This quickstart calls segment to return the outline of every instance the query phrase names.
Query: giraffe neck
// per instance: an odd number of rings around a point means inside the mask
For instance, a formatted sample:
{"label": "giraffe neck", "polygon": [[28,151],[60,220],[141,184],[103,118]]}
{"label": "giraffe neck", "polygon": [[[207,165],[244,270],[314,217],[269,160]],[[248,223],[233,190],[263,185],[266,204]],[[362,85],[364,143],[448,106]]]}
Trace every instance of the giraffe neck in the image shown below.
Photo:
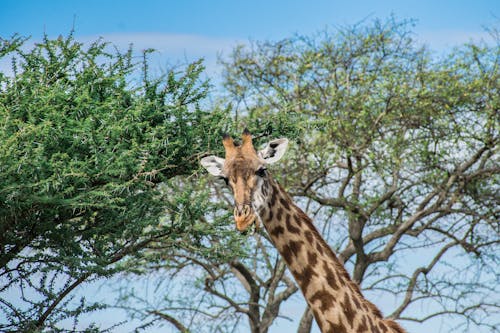
{"label": "giraffe neck", "polygon": [[263,191],[268,197],[267,204],[262,204],[258,213],[273,243],[284,259],[290,271],[296,280],[322,332],[348,333],[361,332],[402,333],[405,332],[395,321],[383,319],[379,309],[363,297],[357,284],[350,279],[349,274],[314,226],[310,218],[298,207],[294,204],[289,196],[278,183],[270,178]]}

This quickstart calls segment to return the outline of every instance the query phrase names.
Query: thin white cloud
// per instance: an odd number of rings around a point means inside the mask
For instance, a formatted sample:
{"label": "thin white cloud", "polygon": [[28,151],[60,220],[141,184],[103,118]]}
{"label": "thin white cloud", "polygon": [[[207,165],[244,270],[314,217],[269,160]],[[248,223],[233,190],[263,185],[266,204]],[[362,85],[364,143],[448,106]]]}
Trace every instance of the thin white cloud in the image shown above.
{"label": "thin white cloud", "polygon": [[230,38],[222,38],[199,35],[187,34],[151,33],[114,33],[90,36],[84,36],[77,39],[83,42],[90,42],[101,38],[105,41],[109,42],[118,47],[119,49],[124,50],[131,44],[136,52],[148,49],[154,49],[156,52],[150,57],[153,65],[157,65],[161,68],[173,64],[193,61],[203,58],[206,69],[206,73],[212,76],[220,73],[220,69],[216,62],[219,55],[228,55],[236,45],[248,42]]}
{"label": "thin white cloud", "polygon": [[196,56],[204,55],[232,49],[238,42],[236,39],[211,37],[199,35],[183,34],[153,33],[126,33],[122,34],[105,34],[97,36],[86,36],[81,38],[82,41],[86,40],[90,41],[95,40],[100,37],[120,47],[126,47],[132,43],[136,49],[143,49],[152,48],[174,54],[184,53],[189,52]]}

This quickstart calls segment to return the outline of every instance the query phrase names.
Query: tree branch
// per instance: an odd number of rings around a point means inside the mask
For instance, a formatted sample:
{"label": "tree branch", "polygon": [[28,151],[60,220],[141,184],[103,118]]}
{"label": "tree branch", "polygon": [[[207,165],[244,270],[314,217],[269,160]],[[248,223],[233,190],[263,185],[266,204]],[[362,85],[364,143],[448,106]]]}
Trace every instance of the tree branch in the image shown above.
{"label": "tree branch", "polygon": [[188,328],[175,318],[167,314],[155,310],[147,312],[149,313],[156,316],[160,317],[160,318],[169,322],[175,326],[181,333],[188,333],[190,332]]}

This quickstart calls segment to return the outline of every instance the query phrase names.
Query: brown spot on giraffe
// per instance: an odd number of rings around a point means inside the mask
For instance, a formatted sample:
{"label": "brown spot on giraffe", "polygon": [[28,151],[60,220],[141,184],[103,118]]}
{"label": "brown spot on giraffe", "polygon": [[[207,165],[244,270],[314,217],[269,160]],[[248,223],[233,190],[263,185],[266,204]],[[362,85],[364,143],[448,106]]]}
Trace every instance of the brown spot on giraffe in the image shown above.
{"label": "brown spot on giraffe", "polygon": [[334,300],[330,292],[329,292],[325,289],[321,289],[323,290],[318,291],[315,293],[310,297],[310,301],[314,304],[315,302],[319,302],[320,304],[319,309],[324,312],[325,312],[334,305]]}
{"label": "brown spot on giraffe", "polygon": [[299,241],[290,241],[287,245],[290,249],[293,255],[296,257],[298,256],[304,243],[305,242]]}
{"label": "brown spot on giraffe", "polygon": [[291,209],[290,208],[290,204],[289,201],[284,198],[280,198],[280,204],[287,210]]}
{"label": "brown spot on giraffe", "polygon": [[383,318],[379,309],[363,297],[358,285],[352,280],[342,264],[314,226],[310,218],[295,204],[287,193],[272,177],[271,173],[265,170],[268,164],[274,163],[282,157],[289,142],[285,139],[272,140],[263,150],[258,151],[253,147],[252,138],[249,132],[245,131],[242,136],[242,145],[235,145],[232,138],[225,136],[223,142],[225,153],[225,159],[214,156],[207,156],[201,160],[202,165],[213,175],[226,178],[233,193],[235,202],[234,219],[238,230],[243,231],[256,221],[262,221],[272,241],[285,260],[288,267],[297,281],[303,294],[307,301],[322,332],[347,333],[357,333],[365,331],[384,333],[404,333],[403,329],[394,321]]}
{"label": "brown spot on giraffe", "polygon": [[344,300],[343,306],[344,306],[345,315],[347,320],[347,323],[352,327],[354,327],[354,322],[355,312],[351,304],[350,297],[351,296],[347,295]]}
{"label": "brown spot on giraffe", "polygon": [[287,264],[288,265],[290,266],[293,262],[293,257],[290,248],[286,246],[284,246],[283,249],[280,250],[280,252],[284,259]]}
{"label": "brown spot on giraffe", "polygon": [[288,264],[290,264],[293,262],[294,258],[297,258],[299,253],[301,250],[303,243],[302,241],[290,241],[290,242],[284,245],[281,253]]}
{"label": "brown spot on giraffe", "polygon": [[308,242],[312,244],[314,239],[313,240],[313,236],[310,230],[306,230],[304,234],[305,237]]}
{"label": "brown spot on giraffe", "polygon": [[276,218],[279,222],[280,221],[282,220],[283,212],[283,207],[279,207],[277,210]]}
{"label": "brown spot on giraffe", "polygon": [[355,308],[359,308],[360,307],[360,303],[357,298],[358,297],[353,297],[352,299],[354,303]]}
{"label": "brown spot on giraffe", "polygon": [[272,188],[272,192],[270,200],[270,202],[273,207],[275,206],[277,201],[279,190],[278,186],[276,186],[272,185],[271,188]]}
{"label": "brown spot on giraffe", "polygon": [[319,242],[316,243],[316,248],[319,254],[323,255],[324,254],[323,245]]}
{"label": "brown spot on giraffe", "polygon": [[274,215],[273,210],[271,209],[269,209],[268,215],[267,219],[270,220],[272,220]]}
{"label": "brown spot on giraffe", "polygon": [[325,276],[328,284],[332,289],[337,290],[339,289],[338,282],[337,284],[337,279],[333,270],[325,263],[323,264],[323,268],[324,270],[326,275]]}
{"label": "brown spot on giraffe", "polygon": [[318,255],[316,253],[312,252],[307,252],[307,256],[308,262],[311,267],[315,267],[318,261]]}
{"label": "brown spot on giraffe", "polygon": [[367,332],[368,330],[367,322],[366,317],[364,314],[361,318],[360,323],[357,329],[357,331],[361,333],[362,332]]}
{"label": "brown spot on giraffe", "polygon": [[286,214],[286,225],[287,229],[290,233],[299,234],[300,234],[301,230],[300,228],[294,226],[291,221],[290,216],[289,214]]}
{"label": "brown spot on giraffe", "polygon": [[281,225],[277,225],[279,226],[273,227],[275,228],[271,230],[270,233],[273,237],[278,237],[282,234],[283,234],[285,230],[284,229]]}
{"label": "brown spot on giraffe", "polygon": [[312,280],[314,275],[317,275],[315,271],[313,270],[311,266],[306,266],[302,271],[298,272],[299,271],[294,271],[292,272],[302,290],[306,291],[308,288]]}

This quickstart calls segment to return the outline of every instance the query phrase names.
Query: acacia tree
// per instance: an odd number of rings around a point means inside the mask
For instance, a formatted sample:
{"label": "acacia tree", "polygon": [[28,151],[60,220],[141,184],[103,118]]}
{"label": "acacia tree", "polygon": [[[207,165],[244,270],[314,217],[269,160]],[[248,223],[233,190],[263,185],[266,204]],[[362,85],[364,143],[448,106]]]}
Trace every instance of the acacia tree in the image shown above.
{"label": "acacia tree", "polygon": [[[308,212],[369,298],[390,299],[394,305],[385,309],[386,316],[403,321],[421,322],[437,318],[446,318],[445,329],[465,331],[498,331],[499,289],[498,257],[500,205],[498,193],[500,180],[499,141],[500,76],[499,72],[500,52],[498,35],[493,44],[469,44],[461,46],[443,58],[436,57],[413,41],[409,22],[391,20],[342,29],[335,33],[325,32],[313,37],[296,36],[276,42],[264,42],[236,48],[230,58],[224,61],[226,91],[235,108],[236,123],[245,122],[252,132],[268,135],[292,134],[295,144],[275,175],[280,178],[281,170],[286,170],[287,177],[280,181]],[[172,319],[184,330],[195,327],[198,332],[207,320],[222,319],[210,331],[234,331],[246,317],[253,332],[266,332],[280,314],[280,306],[297,290],[283,263],[262,233],[256,240],[248,238],[242,253],[217,260],[183,247],[164,263],[176,277],[187,267],[196,289],[191,298],[181,300],[172,293],[150,307],[146,314],[153,320]],[[297,332],[311,332],[312,314],[306,308]],[[215,195],[223,203],[228,194],[216,186]],[[212,212],[205,216],[208,226],[219,213]],[[218,246],[218,241],[205,243],[208,248]]]}
{"label": "acacia tree", "polygon": [[[147,244],[160,238],[174,240],[187,231],[196,236],[196,231],[190,228],[190,222],[200,218],[201,207],[192,207],[184,199],[190,193],[168,191],[167,180],[182,175],[188,175],[197,169],[198,154],[209,148],[219,136],[219,125],[224,116],[222,112],[205,112],[199,105],[208,92],[208,83],[199,79],[203,66],[200,61],[157,78],[150,78],[146,51],[140,61],[131,50],[120,52],[101,40],[85,46],[70,35],[66,38],[51,39],[47,37],[27,51],[23,45],[27,40],[17,36],[0,41],[0,58],[12,60],[11,74],[0,72],[0,331],[62,331],[61,321],[74,319],[74,331],[80,314],[104,307],[91,298],[72,299],[74,291],[87,282],[134,268],[123,264],[123,259],[139,255]],[[167,209],[175,219],[167,223],[162,219]],[[182,211],[171,207],[185,207]]]}

